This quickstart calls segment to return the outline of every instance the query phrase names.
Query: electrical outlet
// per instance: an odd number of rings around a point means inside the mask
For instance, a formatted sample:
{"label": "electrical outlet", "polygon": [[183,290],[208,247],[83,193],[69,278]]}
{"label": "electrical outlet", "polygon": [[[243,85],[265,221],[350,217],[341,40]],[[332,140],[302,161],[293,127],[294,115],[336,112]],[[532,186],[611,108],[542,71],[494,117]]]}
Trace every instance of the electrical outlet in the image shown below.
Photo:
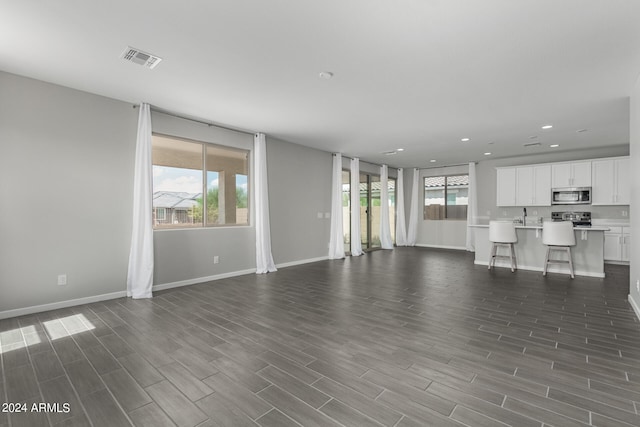
{"label": "electrical outlet", "polygon": [[317,217],[318,219],[322,219],[323,217],[323,213],[321,212],[317,212]]}
{"label": "electrical outlet", "polygon": [[218,264],[219,262],[219,256],[214,256],[213,258],[213,262],[214,264]]}
{"label": "electrical outlet", "polygon": [[67,285],[67,275],[65,274],[59,274],[57,278],[57,283],[59,286],[66,285]]}
{"label": "electrical outlet", "polygon": [[626,217],[628,216],[628,212],[626,210],[622,210],[622,217]]}
{"label": "electrical outlet", "polygon": [[539,215],[538,214],[538,211],[536,210],[534,210],[532,214],[535,216]]}

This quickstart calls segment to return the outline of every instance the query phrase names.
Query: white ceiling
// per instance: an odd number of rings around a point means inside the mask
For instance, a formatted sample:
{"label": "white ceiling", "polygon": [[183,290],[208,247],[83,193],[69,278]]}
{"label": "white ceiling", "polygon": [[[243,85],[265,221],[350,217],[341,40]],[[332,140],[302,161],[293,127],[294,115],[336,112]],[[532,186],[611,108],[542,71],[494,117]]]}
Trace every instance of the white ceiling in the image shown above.
{"label": "white ceiling", "polygon": [[[634,0],[192,0],[180,2],[175,0],[0,0],[0,70],[22,75],[134,103],[147,102],[159,108],[240,129],[263,132],[284,140],[394,166],[437,166],[485,159],[484,151],[498,158],[551,151],[550,144],[561,144],[557,151],[625,144],[629,142],[629,95],[640,71],[640,1]],[[119,59],[128,45],[164,58],[153,71]],[[317,78],[321,70],[335,73],[331,81]],[[404,147],[405,151],[391,157],[380,153]],[[541,147],[523,148],[536,135]],[[543,132],[541,125],[552,123],[553,129]]]}

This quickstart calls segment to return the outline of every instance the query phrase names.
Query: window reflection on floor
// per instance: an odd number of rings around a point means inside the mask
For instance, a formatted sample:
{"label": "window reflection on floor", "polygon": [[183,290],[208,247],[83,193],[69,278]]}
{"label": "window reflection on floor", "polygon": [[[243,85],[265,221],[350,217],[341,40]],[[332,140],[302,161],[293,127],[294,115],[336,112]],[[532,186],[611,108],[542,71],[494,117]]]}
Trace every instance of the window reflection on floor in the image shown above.
{"label": "window reflection on floor", "polygon": [[[70,336],[95,329],[95,326],[82,314],[76,314],[57,319],[46,321],[42,323],[50,340],[54,340]],[[34,325],[31,325],[6,331],[0,333],[0,355],[5,353],[41,343],[46,338],[41,336],[42,332],[37,329]]]}

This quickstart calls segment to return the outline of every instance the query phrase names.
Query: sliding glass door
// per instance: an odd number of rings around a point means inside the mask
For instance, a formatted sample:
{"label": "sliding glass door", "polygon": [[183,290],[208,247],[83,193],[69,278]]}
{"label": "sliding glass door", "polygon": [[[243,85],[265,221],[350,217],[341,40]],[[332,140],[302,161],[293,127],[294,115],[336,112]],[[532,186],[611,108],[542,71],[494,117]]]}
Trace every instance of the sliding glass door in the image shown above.
{"label": "sliding glass door", "polygon": [[381,209],[388,209],[392,240],[395,241],[395,178],[388,178],[389,201],[386,207],[381,204],[381,187],[380,176],[361,172],[359,179],[359,206],[354,207],[350,206],[350,171],[342,170],[342,190],[343,222],[345,253],[350,253],[351,232],[351,214],[360,215],[361,241],[362,249],[366,251],[381,247],[380,230]]}

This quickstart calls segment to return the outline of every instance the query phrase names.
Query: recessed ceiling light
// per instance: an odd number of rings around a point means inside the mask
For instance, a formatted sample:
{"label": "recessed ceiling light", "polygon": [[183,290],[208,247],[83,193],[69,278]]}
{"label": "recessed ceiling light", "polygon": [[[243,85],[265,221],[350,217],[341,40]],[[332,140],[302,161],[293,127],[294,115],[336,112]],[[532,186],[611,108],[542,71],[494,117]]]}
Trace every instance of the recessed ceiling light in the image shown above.
{"label": "recessed ceiling light", "polygon": [[402,148],[398,148],[397,151],[400,152],[404,151],[406,149]]}
{"label": "recessed ceiling light", "polygon": [[545,129],[550,129],[554,126],[552,125],[544,125],[540,128]]}
{"label": "recessed ceiling light", "polygon": [[589,130],[587,129],[580,129],[575,132],[581,133],[586,132]]}
{"label": "recessed ceiling light", "polygon": [[395,155],[399,152],[395,150],[391,150],[393,151],[387,151],[382,153],[382,154],[387,155]]}
{"label": "recessed ceiling light", "polygon": [[461,140],[462,142],[466,142],[470,141],[470,138],[462,138]]}
{"label": "recessed ceiling light", "polygon": [[484,155],[487,156],[491,155],[493,153],[489,152],[485,152]]}
{"label": "recessed ceiling light", "polygon": [[319,73],[319,77],[320,79],[329,80],[333,77],[334,74],[331,72],[327,71],[323,71]]}
{"label": "recessed ceiling light", "polygon": [[433,163],[437,161],[435,159],[431,159],[430,162]]}
{"label": "recessed ceiling light", "polygon": [[559,147],[559,144],[552,144],[551,143],[550,148],[555,148]]}

